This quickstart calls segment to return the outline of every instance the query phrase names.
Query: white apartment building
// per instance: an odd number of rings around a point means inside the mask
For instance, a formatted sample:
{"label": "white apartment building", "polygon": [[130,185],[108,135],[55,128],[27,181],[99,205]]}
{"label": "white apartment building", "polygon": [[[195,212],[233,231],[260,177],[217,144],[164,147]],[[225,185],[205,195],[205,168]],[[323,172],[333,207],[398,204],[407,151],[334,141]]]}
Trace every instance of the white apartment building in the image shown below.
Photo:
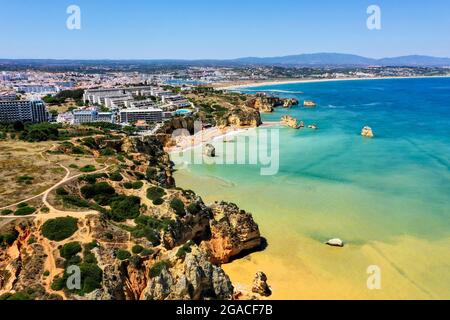
{"label": "white apartment building", "polygon": [[155,109],[152,108],[148,109],[124,109],[120,111],[120,123],[134,123],[140,120],[146,121],[147,123],[160,122],[163,120],[163,111],[160,109]]}

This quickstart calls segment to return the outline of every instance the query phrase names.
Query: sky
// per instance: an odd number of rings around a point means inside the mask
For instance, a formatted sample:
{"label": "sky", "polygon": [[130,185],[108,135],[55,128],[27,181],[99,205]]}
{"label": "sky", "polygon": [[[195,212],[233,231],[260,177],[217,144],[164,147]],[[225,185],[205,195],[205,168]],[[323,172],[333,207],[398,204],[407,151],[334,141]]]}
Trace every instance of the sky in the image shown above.
{"label": "sky", "polygon": [[[0,0],[0,58],[75,59],[224,59],[253,56],[263,57],[322,52],[350,53],[376,58],[415,54],[450,57],[450,0],[297,0],[190,0],[119,0]],[[381,30],[368,30],[366,22],[368,18],[367,9],[370,5],[378,5],[381,10]],[[81,11],[81,30],[69,30],[65,24],[70,15],[66,12],[69,5],[77,5]]]}

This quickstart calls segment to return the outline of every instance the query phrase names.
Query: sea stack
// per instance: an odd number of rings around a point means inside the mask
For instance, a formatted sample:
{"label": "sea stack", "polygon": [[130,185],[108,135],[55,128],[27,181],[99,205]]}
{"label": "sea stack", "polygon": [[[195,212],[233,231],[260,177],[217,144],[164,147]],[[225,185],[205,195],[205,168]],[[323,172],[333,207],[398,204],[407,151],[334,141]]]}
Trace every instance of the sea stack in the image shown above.
{"label": "sea stack", "polygon": [[362,130],[361,135],[364,137],[373,138],[374,136],[374,134],[372,128],[368,126],[365,126]]}
{"label": "sea stack", "polygon": [[300,129],[301,125],[298,124],[298,120],[295,118],[291,116],[284,116],[281,118],[281,122],[288,127],[295,129]]}
{"label": "sea stack", "polygon": [[252,290],[253,293],[256,293],[264,297],[269,297],[272,293],[272,292],[268,284],[267,283],[267,276],[262,272],[258,272],[255,277],[253,281]]}
{"label": "sea stack", "polygon": [[331,239],[326,242],[327,245],[335,247],[344,247],[344,243],[341,239],[335,238],[336,239]]}
{"label": "sea stack", "polygon": [[212,158],[216,156],[216,154],[215,147],[211,144],[206,144],[204,150],[204,154],[209,157],[213,157]]}
{"label": "sea stack", "polygon": [[313,108],[317,106],[317,105],[314,101],[310,100],[305,100],[303,105],[305,106],[303,107]]}

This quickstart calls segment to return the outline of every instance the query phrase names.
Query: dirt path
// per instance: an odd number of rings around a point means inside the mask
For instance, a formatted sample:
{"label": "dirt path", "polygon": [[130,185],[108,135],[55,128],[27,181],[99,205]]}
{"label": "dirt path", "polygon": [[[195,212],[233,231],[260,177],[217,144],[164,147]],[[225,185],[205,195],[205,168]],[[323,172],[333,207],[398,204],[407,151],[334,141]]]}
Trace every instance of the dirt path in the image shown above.
{"label": "dirt path", "polygon": [[[59,182],[40,194],[10,205],[0,208],[0,210],[7,209],[17,205],[21,203],[29,201],[37,198],[42,196],[44,205],[45,205],[50,209],[50,213],[44,214],[35,214],[24,216],[0,216],[0,219],[8,220],[20,218],[46,216],[44,217],[48,217],[52,215],[52,214],[57,216],[87,214],[94,212],[71,212],[58,210],[51,206],[47,200],[49,193],[60,186],[81,176],[87,173],[81,173],[70,177],[70,170],[66,167],[61,164],[57,164],[66,170],[66,174],[64,178]],[[109,165],[104,168],[93,172],[88,174],[93,174],[100,173],[108,169],[112,166]]]}

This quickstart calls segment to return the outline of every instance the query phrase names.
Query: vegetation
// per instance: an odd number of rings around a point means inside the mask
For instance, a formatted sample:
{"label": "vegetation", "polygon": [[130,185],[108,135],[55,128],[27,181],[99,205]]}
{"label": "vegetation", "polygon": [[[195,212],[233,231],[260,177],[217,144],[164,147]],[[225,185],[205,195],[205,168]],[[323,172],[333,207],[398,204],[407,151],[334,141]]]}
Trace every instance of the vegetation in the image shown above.
{"label": "vegetation", "polygon": [[170,205],[170,206],[178,216],[182,217],[186,214],[184,202],[178,198],[175,198],[171,200]]}
{"label": "vegetation", "polygon": [[89,202],[75,195],[65,195],[61,197],[61,198],[65,204],[66,204],[81,208],[88,208],[91,206]]}
{"label": "vegetation", "polygon": [[92,172],[96,171],[96,167],[93,165],[87,165],[79,169],[82,172],[89,173],[87,172]]}
{"label": "vegetation", "polygon": [[115,194],[115,190],[111,185],[106,182],[99,182],[101,183],[90,184],[82,187],[81,189],[81,193],[83,197],[87,199],[91,199],[100,196],[111,196]]}
{"label": "vegetation", "polygon": [[69,194],[69,192],[63,187],[58,187],[55,192],[57,192],[55,193],[59,196],[64,196]]}
{"label": "vegetation", "polygon": [[151,200],[154,200],[159,199],[165,196],[166,194],[165,190],[159,187],[151,187],[147,189],[147,198]]}
{"label": "vegetation", "polygon": [[162,205],[165,201],[163,200],[165,199],[159,198],[157,199],[156,199],[152,201],[153,205],[158,206]]}
{"label": "vegetation", "polygon": [[163,270],[168,268],[169,266],[168,262],[164,260],[154,264],[150,269],[149,272],[149,277],[152,278],[159,276]]}
{"label": "vegetation", "polygon": [[131,257],[131,253],[129,251],[125,250],[117,250],[116,255],[117,258],[122,261],[129,259]]}
{"label": "vegetation", "polygon": [[33,177],[29,176],[20,176],[16,178],[16,181],[19,183],[31,184],[34,179]]}
{"label": "vegetation", "polygon": [[23,301],[30,300],[34,300],[34,298],[32,296],[25,292],[18,292],[13,294],[11,293],[6,293],[0,296],[0,301],[4,300],[5,301],[12,300]]}
{"label": "vegetation", "polygon": [[88,183],[93,184],[99,179],[104,178],[108,178],[108,175],[105,173],[98,173],[94,174],[84,175],[78,178],[79,181],[83,181]]}
{"label": "vegetation", "polygon": [[9,209],[5,209],[1,211],[0,214],[0,215],[4,216],[11,215],[14,211]]}
{"label": "vegetation", "polygon": [[145,249],[140,245],[134,245],[132,248],[132,253],[135,254],[139,254]]}
{"label": "vegetation", "polygon": [[191,252],[192,251],[191,246],[195,244],[191,241],[189,241],[181,247],[180,248],[177,252],[176,256],[179,258],[183,258],[187,255],[186,254]]}
{"label": "vegetation", "polygon": [[36,208],[32,207],[30,207],[27,205],[23,207],[19,207],[14,213],[15,216],[24,216],[33,214],[36,210]]}
{"label": "vegetation", "polygon": [[65,103],[67,99],[73,99],[77,105],[82,106],[83,104],[82,97],[83,99],[84,90],[82,89],[78,89],[74,90],[65,90],[58,93],[54,96],[48,95],[43,98],[43,101],[48,104],[53,105],[57,105]]}
{"label": "vegetation", "polygon": [[193,203],[189,204],[186,208],[186,210],[189,214],[194,215],[198,214],[201,210],[201,207],[196,203]]}
{"label": "vegetation", "polygon": [[123,177],[119,171],[116,171],[114,172],[109,175],[109,179],[111,179],[113,181],[119,182],[123,180]]}
{"label": "vegetation", "polygon": [[65,244],[60,250],[60,256],[68,260],[82,251],[82,248],[79,242],[72,242]]}
{"label": "vegetation", "polygon": [[14,243],[14,241],[18,238],[19,234],[15,229],[10,229],[12,230],[5,231],[1,233],[0,234],[0,246],[10,245]]}
{"label": "vegetation", "polygon": [[122,195],[116,197],[112,199],[110,204],[111,210],[110,214],[112,219],[118,222],[122,222],[129,219],[133,219],[139,216],[140,212],[140,208],[141,198],[134,196],[126,196]]}
{"label": "vegetation", "polygon": [[76,232],[78,228],[77,223],[78,225],[78,219],[71,217],[61,217],[63,218],[58,218],[46,221],[42,227],[42,232],[43,236],[50,240],[57,241],[61,241],[70,237]]}

